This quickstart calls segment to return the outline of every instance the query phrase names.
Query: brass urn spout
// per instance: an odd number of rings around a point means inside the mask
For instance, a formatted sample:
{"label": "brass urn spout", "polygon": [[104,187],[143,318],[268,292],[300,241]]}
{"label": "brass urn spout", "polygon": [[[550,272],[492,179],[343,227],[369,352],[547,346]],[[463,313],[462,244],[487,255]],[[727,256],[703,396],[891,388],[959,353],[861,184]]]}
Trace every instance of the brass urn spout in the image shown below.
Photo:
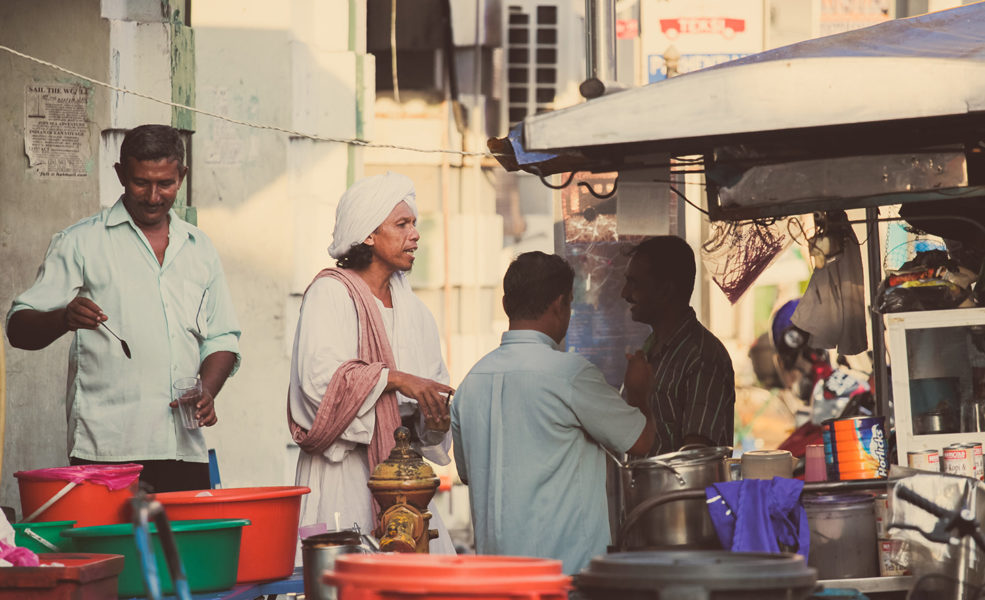
{"label": "brass urn spout", "polygon": [[377,465],[368,481],[368,487],[381,509],[374,534],[380,541],[380,549],[385,552],[404,552],[429,553],[429,540],[438,537],[437,530],[428,529],[431,514],[428,510],[428,504],[439,486],[439,479],[417,451],[411,447],[409,429],[401,426],[394,431],[395,445],[387,459]]}

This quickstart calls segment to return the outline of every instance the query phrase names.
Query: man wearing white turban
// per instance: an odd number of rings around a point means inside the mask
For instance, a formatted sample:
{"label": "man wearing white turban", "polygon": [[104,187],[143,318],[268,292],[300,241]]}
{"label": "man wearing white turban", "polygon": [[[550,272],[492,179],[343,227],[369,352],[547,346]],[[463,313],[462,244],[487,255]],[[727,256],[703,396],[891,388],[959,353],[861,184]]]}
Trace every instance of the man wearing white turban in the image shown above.
{"label": "man wearing white turban", "polygon": [[[288,420],[292,436],[301,448],[295,482],[312,490],[302,501],[301,528],[326,524],[331,529],[358,524],[363,533],[373,531],[375,508],[366,483],[375,465],[386,458],[394,443],[393,432],[402,422],[413,426],[419,452],[440,465],[448,464],[450,444],[448,398],[455,391],[447,385],[449,377],[441,355],[437,325],[427,308],[412,292],[404,274],[411,269],[419,237],[416,227],[417,212],[413,182],[405,176],[390,172],[357,180],[343,195],[338,206],[330,254],[338,267],[321,271],[305,292],[294,342],[288,400]],[[438,528],[439,538],[430,542],[431,553],[454,553],[454,547],[433,504],[431,526]]]}

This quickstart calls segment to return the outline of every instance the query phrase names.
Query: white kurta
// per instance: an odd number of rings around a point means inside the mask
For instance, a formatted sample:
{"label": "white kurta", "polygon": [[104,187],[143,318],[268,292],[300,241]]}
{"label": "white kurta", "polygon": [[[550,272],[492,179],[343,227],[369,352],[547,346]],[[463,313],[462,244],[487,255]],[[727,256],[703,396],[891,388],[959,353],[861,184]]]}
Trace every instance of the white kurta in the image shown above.
{"label": "white kurta", "polygon": [[[384,369],[376,386],[367,397],[356,417],[336,442],[318,456],[301,451],[296,472],[296,484],[310,487],[311,493],[302,497],[300,525],[307,526],[325,523],[330,531],[335,529],[335,513],[339,512],[339,524],[343,529],[356,524],[367,534],[373,530],[370,492],[366,484],[370,475],[367,450],[375,427],[375,405],[386,385],[388,370]],[[336,280],[324,277],[315,281],[306,293],[302,306],[293,348],[289,400],[294,421],[309,430],[333,374],[342,363],[357,356],[358,331],[355,307],[344,285]],[[413,293],[402,274],[395,274],[391,280],[393,308],[388,309],[377,299],[397,367],[401,371],[447,384],[449,376],[442,359],[437,327],[429,310]],[[435,444],[418,448],[422,455],[440,465],[449,464],[450,433],[426,431],[421,417],[417,428],[421,439]],[[455,550],[433,501],[429,507],[433,516],[429,525],[439,531],[439,538],[430,542],[430,553],[454,554]],[[407,416],[416,409],[416,401],[397,393],[401,417]]]}

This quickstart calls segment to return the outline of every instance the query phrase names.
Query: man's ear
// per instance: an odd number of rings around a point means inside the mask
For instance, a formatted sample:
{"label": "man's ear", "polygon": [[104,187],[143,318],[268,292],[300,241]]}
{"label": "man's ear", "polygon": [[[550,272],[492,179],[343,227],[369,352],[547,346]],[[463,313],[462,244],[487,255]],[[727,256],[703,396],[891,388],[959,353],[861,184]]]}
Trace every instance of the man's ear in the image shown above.
{"label": "man's ear", "polygon": [[373,246],[375,245],[375,241],[373,237],[373,234],[371,234],[362,242],[368,246]]}
{"label": "man's ear", "polygon": [[118,162],[114,164],[114,169],[118,177],[119,183],[125,187],[127,184],[127,175],[125,167],[120,163]]}

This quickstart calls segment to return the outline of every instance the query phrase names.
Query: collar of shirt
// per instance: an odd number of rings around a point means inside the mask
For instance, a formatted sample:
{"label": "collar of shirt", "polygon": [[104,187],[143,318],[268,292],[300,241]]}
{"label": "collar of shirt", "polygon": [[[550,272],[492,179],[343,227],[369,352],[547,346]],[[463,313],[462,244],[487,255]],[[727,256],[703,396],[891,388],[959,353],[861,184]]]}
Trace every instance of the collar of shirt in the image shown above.
{"label": "collar of shirt", "polygon": [[[180,244],[186,239],[196,239],[199,230],[179,217],[172,207],[169,211],[169,234],[170,242],[174,244]],[[107,228],[129,223],[135,232],[141,231],[124,205],[124,195],[121,195],[117,201],[111,208],[107,214],[105,224]]]}
{"label": "collar of shirt", "polygon": [[696,314],[693,308],[688,307],[687,314],[675,331],[658,344],[652,332],[644,342],[643,349],[648,358],[660,355],[670,344],[675,343],[689,335],[690,331],[697,322]]}
{"label": "collar of shirt", "polygon": [[537,343],[550,346],[552,349],[560,351],[559,345],[547,335],[539,331],[533,330],[509,330],[502,333],[502,345],[522,343]]}

